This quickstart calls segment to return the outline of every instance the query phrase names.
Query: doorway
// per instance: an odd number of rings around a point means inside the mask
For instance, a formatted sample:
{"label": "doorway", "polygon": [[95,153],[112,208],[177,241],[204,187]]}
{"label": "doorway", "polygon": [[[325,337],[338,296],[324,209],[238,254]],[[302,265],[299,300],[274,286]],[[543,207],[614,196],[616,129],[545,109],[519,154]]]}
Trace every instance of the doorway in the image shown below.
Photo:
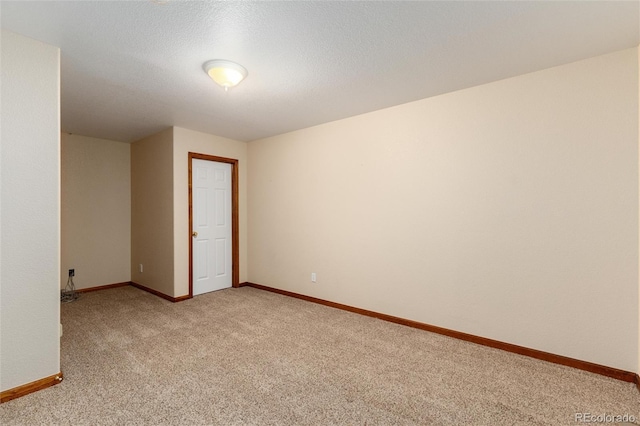
{"label": "doorway", "polygon": [[238,184],[238,160],[190,152],[188,156],[189,168],[189,295],[193,296],[229,287],[239,287]]}

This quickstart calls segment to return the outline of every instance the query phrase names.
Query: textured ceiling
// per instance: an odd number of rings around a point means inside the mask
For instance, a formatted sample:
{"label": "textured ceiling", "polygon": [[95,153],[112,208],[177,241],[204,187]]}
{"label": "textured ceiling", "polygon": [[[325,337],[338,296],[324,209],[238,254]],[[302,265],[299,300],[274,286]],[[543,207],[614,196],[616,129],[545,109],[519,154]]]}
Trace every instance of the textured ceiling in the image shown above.
{"label": "textured ceiling", "polygon": [[[553,1],[467,2],[205,2],[171,0],[165,4],[151,1],[90,1],[0,2],[1,27],[61,48],[61,114],[63,131],[101,138],[130,142],[174,125],[244,141],[248,141],[579,60],[638,45],[640,41],[640,8],[638,2],[557,2]],[[236,61],[249,69],[248,79],[227,93],[212,82],[202,69],[204,61],[221,58]]]}

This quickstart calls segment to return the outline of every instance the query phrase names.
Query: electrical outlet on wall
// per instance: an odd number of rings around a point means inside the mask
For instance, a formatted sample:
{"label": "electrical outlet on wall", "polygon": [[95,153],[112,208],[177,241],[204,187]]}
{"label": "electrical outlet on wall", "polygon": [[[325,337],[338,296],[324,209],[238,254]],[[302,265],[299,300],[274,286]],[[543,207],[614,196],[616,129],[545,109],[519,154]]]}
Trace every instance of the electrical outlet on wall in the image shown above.
{"label": "electrical outlet on wall", "polygon": [[311,275],[311,282],[315,283],[316,281],[317,283],[317,274],[314,272],[312,272]]}
{"label": "electrical outlet on wall", "polygon": [[139,264],[139,272],[142,273],[143,273],[143,264]]}
{"label": "electrical outlet on wall", "polygon": [[71,277],[75,276],[75,269],[69,269],[68,271],[69,277]]}

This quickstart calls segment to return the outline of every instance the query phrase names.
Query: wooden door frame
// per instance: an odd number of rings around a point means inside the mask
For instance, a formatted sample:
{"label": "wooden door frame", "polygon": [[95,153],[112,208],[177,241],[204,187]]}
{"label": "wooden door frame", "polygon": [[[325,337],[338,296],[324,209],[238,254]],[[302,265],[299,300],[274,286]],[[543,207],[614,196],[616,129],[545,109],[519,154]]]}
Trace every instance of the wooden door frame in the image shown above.
{"label": "wooden door frame", "polygon": [[189,239],[189,297],[193,297],[193,239],[192,235],[193,229],[193,202],[192,179],[192,160],[197,159],[222,163],[227,163],[231,165],[231,179],[232,201],[231,211],[232,221],[232,287],[236,288],[240,286],[239,279],[239,207],[238,164],[238,160],[229,158],[215,156],[204,154],[188,152],[188,187],[189,229],[188,237]]}

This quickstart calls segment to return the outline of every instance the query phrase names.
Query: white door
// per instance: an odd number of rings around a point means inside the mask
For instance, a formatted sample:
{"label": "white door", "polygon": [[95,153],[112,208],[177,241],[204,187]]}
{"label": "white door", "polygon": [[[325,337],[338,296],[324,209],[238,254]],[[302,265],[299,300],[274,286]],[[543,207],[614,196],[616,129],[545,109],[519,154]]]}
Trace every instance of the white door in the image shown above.
{"label": "white door", "polygon": [[192,231],[193,247],[193,295],[195,295],[231,287],[232,283],[232,227],[231,164],[197,159],[192,159],[192,215],[193,227]]}

